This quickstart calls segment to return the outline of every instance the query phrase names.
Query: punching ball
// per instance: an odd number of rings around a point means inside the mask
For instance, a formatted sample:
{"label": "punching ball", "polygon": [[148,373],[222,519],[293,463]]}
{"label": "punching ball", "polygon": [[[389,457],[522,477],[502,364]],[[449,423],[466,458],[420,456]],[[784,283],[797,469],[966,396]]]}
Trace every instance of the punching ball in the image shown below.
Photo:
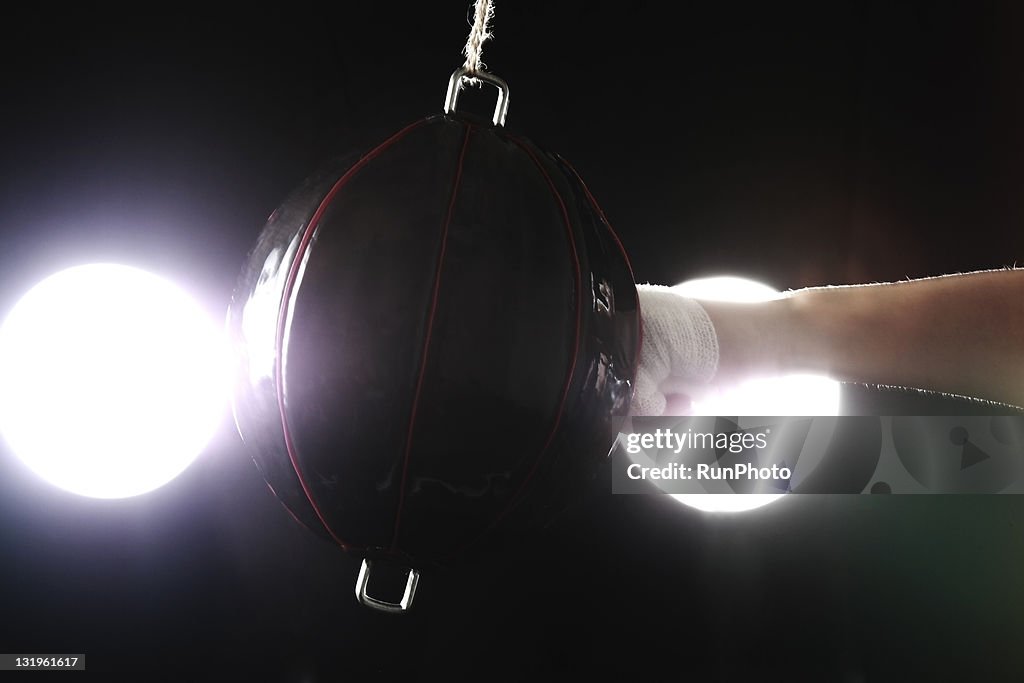
{"label": "punching ball", "polygon": [[[455,111],[464,69],[458,70],[450,81],[445,113],[414,122],[357,159],[332,163],[301,186],[271,215],[241,274],[227,320],[236,358],[233,406],[239,432],[270,488],[299,522],[364,560],[356,592],[363,604],[393,612],[409,608],[421,567],[446,563],[521,510],[544,514],[606,459],[616,439],[612,417],[628,412],[640,339],[637,296],[626,253],[585,185],[566,161],[508,133],[503,126],[508,94],[506,83],[487,73],[473,75],[499,88],[498,106],[491,122]],[[392,561],[409,570],[405,595],[393,603],[368,596],[367,582],[374,561]]]}

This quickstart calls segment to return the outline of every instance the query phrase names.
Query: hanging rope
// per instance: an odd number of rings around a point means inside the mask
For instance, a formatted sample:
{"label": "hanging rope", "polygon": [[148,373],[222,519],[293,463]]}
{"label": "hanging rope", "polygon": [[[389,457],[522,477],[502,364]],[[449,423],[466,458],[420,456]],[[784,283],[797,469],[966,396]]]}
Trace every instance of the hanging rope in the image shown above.
{"label": "hanging rope", "polygon": [[[475,0],[472,27],[463,54],[467,57],[464,66],[470,74],[477,74],[486,70],[486,66],[481,60],[483,44],[492,37],[489,26],[494,14],[494,8],[491,0]],[[477,85],[481,82],[475,78],[468,78],[464,81],[473,85]]]}

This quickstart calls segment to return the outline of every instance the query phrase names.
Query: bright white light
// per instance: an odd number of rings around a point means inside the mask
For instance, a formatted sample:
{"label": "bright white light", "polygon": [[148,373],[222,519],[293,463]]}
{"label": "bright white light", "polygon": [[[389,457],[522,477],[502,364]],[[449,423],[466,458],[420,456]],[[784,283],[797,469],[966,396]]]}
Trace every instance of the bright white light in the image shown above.
{"label": "bright white light", "polygon": [[203,449],[219,425],[226,406],[225,355],[220,330],[186,294],[169,283],[144,271],[122,265],[94,264],[66,269],[40,282],[18,302],[0,329],[0,431],[16,454],[36,473],[59,488],[93,498],[123,498],[155,490],[181,473]]}
{"label": "bright white light", "polygon": [[730,389],[711,394],[693,402],[692,413],[696,415],[751,416],[813,416],[838,414],[840,396],[839,383],[826,377],[811,375],[789,375],[783,376],[750,380]]}
{"label": "bright white light", "polygon": [[[691,412],[695,415],[749,416],[806,416],[837,415],[839,411],[840,391],[838,382],[825,377],[805,375],[791,375],[779,377],[752,380],[694,401]],[[712,277],[688,281],[672,288],[687,296],[700,299],[751,303],[776,299],[782,296],[778,291],[765,284],[739,277]],[[686,505],[709,512],[738,512],[757,508],[777,500],[785,494],[707,494],[681,495],[672,496]]]}
{"label": "bright white light", "polygon": [[689,280],[672,288],[688,297],[717,301],[742,302],[749,303],[772,300],[783,297],[781,293],[766,284],[744,278],[729,276],[721,276]]}

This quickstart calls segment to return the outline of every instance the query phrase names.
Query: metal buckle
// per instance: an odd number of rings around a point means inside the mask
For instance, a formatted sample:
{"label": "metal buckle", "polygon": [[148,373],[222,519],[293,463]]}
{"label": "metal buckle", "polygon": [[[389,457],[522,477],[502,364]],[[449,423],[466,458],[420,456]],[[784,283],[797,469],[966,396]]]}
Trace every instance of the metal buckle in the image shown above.
{"label": "metal buckle", "polygon": [[408,611],[412,604],[419,580],[419,573],[413,569],[409,569],[404,593],[400,601],[396,603],[388,602],[371,597],[367,593],[367,588],[373,564],[370,560],[363,559],[356,583],[355,591],[358,601],[364,606],[388,613],[402,613]]}
{"label": "metal buckle", "polygon": [[509,104],[509,87],[503,79],[485,72],[472,73],[465,67],[460,67],[454,71],[449,81],[444,107],[444,113],[449,114],[455,111],[458,99],[462,86],[462,80],[474,78],[498,88],[498,96],[492,120],[494,126],[504,126]]}

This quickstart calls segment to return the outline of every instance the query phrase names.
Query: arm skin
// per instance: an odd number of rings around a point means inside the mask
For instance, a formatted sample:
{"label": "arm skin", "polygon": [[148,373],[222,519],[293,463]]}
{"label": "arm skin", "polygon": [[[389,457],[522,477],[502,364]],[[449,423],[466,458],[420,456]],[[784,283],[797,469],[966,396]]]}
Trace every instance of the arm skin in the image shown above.
{"label": "arm skin", "polygon": [[892,283],[793,290],[777,300],[747,305],[702,301],[718,333],[720,348],[718,381],[725,382],[746,377],[805,372],[828,375],[836,380],[920,389],[1024,406],[1024,269],[1008,269],[953,275]]}

